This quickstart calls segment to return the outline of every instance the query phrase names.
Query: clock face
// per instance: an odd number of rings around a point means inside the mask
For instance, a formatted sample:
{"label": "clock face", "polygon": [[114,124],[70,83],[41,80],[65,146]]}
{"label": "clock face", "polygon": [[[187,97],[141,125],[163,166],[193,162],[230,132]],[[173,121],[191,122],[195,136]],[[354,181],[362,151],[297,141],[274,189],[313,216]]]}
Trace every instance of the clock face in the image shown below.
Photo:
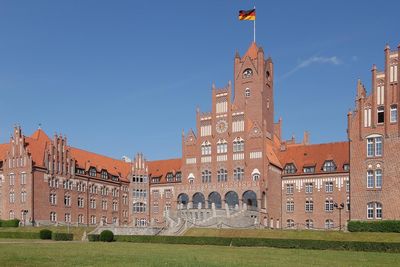
{"label": "clock face", "polygon": [[253,74],[253,73],[252,69],[248,69],[250,68],[246,69],[245,69],[243,73],[243,78],[248,78],[252,76]]}
{"label": "clock face", "polygon": [[218,133],[222,133],[226,131],[228,127],[228,123],[224,120],[219,120],[216,125],[216,130]]}

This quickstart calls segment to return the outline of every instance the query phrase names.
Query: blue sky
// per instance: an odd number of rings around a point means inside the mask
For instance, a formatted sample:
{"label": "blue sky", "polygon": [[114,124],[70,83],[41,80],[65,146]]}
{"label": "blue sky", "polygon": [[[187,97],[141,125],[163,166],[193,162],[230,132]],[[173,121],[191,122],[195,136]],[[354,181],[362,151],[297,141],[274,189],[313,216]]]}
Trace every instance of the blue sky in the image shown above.
{"label": "blue sky", "polygon": [[[67,135],[70,145],[118,158],[124,155],[132,156],[139,150],[152,160],[181,156],[181,132],[195,127],[195,110],[198,105],[202,111],[210,111],[212,82],[220,88],[233,78],[233,60],[236,49],[243,55],[252,40],[252,23],[237,21],[238,10],[252,8],[254,1],[237,0],[189,1],[102,1],[98,0],[74,1],[8,1],[0,0],[0,143],[8,141],[14,124],[18,122],[29,136],[39,125],[51,136],[56,132]],[[359,77],[370,88],[370,69],[374,62],[382,69],[384,57],[383,50],[387,42],[394,50],[400,42],[399,19],[400,2],[395,0],[385,2],[386,9],[371,1],[257,1],[257,43],[263,47],[266,54],[272,57],[275,64],[275,119],[283,118],[283,137],[288,140],[293,134],[300,140],[305,130],[311,131],[311,143],[319,143],[346,140],[346,113],[353,107],[356,82]]]}

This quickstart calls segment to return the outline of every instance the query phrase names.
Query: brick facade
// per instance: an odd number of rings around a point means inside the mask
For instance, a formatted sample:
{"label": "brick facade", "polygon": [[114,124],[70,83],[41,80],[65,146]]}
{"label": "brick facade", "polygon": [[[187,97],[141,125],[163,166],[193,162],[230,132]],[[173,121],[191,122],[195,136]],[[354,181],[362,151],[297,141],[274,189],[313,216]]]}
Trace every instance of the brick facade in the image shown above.
{"label": "brick facade", "polygon": [[399,89],[399,51],[390,51],[389,46],[385,50],[385,70],[381,72],[374,66],[372,70],[372,92],[369,96],[360,81],[357,86],[356,109],[348,114],[348,133],[350,142],[309,145],[307,132],[302,142],[281,139],[282,119],[274,123],[274,70],[272,58],[265,58],[263,49],[253,42],[244,55],[235,54],[233,81],[223,88],[212,87],[212,111],[203,113],[198,109],[196,115],[196,129],[182,133],[182,158],[148,162],[142,154],[137,154],[133,160],[118,160],[69,146],[66,137],[55,135],[52,140],[40,129],[30,136],[23,135],[21,128],[16,126],[9,143],[0,144],[0,219],[19,218],[23,223],[96,225],[101,223],[136,226],[140,227],[165,225],[168,218],[175,216],[182,210],[201,210],[200,216],[209,216],[212,210],[246,210],[257,211],[256,222],[267,227],[276,228],[296,228],[337,229],[345,225],[349,219],[359,220],[376,219],[400,219],[400,213],[397,201],[400,165],[395,163],[400,152]]}

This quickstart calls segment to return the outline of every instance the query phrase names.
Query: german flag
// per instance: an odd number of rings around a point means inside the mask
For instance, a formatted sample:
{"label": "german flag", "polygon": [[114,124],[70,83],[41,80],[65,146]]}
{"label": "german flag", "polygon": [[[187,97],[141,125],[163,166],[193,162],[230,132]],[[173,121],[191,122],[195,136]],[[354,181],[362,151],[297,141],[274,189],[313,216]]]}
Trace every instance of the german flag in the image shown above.
{"label": "german flag", "polygon": [[240,10],[239,13],[239,20],[250,20],[254,21],[256,18],[256,13],[255,9],[251,9],[253,10]]}

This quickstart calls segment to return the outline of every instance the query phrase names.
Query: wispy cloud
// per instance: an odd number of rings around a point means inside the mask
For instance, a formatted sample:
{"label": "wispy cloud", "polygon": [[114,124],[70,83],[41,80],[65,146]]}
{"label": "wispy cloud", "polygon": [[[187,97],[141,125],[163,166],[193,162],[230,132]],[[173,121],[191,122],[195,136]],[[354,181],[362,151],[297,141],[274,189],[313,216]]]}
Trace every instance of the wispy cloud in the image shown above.
{"label": "wispy cloud", "polygon": [[310,65],[317,64],[325,64],[338,65],[342,64],[342,62],[339,58],[335,56],[329,57],[318,56],[314,56],[302,61],[294,68],[280,77],[280,80],[288,77],[300,70],[309,67]]}

